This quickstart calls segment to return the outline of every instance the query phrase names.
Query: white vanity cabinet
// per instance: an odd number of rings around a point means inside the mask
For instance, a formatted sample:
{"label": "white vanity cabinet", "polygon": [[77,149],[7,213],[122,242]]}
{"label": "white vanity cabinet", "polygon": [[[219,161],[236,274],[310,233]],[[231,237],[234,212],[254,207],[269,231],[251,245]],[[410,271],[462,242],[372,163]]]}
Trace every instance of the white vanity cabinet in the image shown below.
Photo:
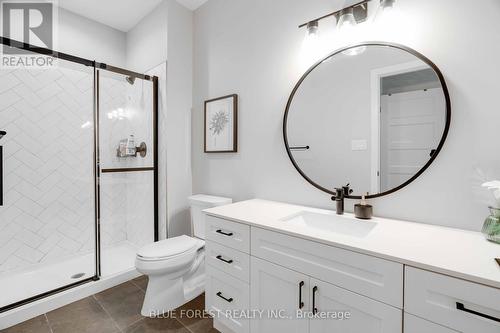
{"label": "white vanity cabinet", "polygon": [[[225,333],[253,332],[258,333],[294,332],[298,333],[317,332],[331,332],[332,328],[344,332],[398,333],[402,331],[402,303],[403,267],[399,264],[278,233],[244,225],[210,216],[207,220],[208,239],[206,245],[207,280],[206,293],[206,309],[220,313],[216,319],[216,326]],[[258,310],[251,313],[257,317],[250,320],[231,317],[240,311],[249,309]],[[327,316],[318,320],[313,315],[317,308],[317,316]],[[231,310],[231,315],[225,316]]]}
{"label": "white vanity cabinet", "polygon": [[[378,225],[371,233],[356,239],[320,232],[316,229],[301,225],[295,229],[282,220],[306,209],[301,207],[258,200],[208,210],[207,223],[206,262],[207,268],[206,309],[223,313],[214,320],[214,327],[223,333],[328,333],[332,332],[355,333],[500,333],[500,269],[492,259],[500,256],[500,247],[486,242],[479,233],[475,233],[390,220],[374,219]],[[444,240],[467,247],[469,257],[457,257],[452,247],[442,246]],[[228,316],[242,310],[249,310],[250,319]]]}

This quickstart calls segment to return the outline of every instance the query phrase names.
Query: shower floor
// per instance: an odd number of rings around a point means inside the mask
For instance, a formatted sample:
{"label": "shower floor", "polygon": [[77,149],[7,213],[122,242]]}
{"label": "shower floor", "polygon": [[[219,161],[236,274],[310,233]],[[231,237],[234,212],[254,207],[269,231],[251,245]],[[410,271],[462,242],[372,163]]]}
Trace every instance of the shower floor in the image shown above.
{"label": "shower floor", "polygon": [[[0,276],[0,307],[14,303],[85,279],[94,276],[95,270],[95,253],[91,253],[81,256],[68,259],[57,263],[36,265],[24,270],[1,274]],[[102,277],[112,276],[125,271],[133,270],[135,266],[136,247],[129,243],[124,242],[111,247],[102,249],[101,258],[101,273]],[[73,275],[84,273],[84,275],[76,278],[72,278]]]}

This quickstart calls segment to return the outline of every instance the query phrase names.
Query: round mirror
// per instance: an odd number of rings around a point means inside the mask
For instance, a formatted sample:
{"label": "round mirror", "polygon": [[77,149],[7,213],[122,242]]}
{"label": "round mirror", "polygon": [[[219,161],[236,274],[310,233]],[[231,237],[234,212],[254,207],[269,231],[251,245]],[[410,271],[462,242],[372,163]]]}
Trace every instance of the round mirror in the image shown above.
{"label": "round mirror", "polygon": [[287,103],[283,127],[285,145],[292,163],[301,175],[314,186],[333,195],[336,189],[349,183],[353,192],[350,198],[358,198],[365,193],[371,198],[389,194],[411,183],[431,164],[441,150],[449,130],[451,111],[449,94],[442,74],[430,60],[416,51],[400,45],[376,42],[364,43],[339,50],[319,62],[308,70],[296,85]]}

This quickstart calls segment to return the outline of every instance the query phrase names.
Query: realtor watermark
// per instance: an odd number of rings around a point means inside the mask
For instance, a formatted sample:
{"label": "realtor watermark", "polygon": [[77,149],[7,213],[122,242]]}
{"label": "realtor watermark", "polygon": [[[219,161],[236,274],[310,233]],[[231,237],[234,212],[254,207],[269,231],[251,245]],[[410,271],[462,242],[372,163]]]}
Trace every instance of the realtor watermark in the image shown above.
{"label": "realtor watermark", "polygon": [[176,319],[185,318],[191,319],[212,318],[228,318],[240,320],[243,319],[247,319],[251,320],[256,319],[281,320],[320,319],[321,320],[347,320],[351,319],[351,313],[348,311],[317,311],[315,312],[298,310],[291,313],[289,311],[281,309],[271,310],[227,310],[225,311],[221,310],[217,311],[213,310],[189,310],[158,311],[157,312],[153,311],[150,313],[150,317],[167,319],[168,318]]}
{"label": "realtor watermark", "polygon": [[55,49],[56,23],[57,14],[55,1],[45,0],[5,0],[1,2],[0,11],[2,36],[9,39],[11,41],[10,45],[3,45],[2,49],[0,65],[3,68],[45,68],[54,66],[57,59],[49,55],[36,52],[42,49],[51,50]]}

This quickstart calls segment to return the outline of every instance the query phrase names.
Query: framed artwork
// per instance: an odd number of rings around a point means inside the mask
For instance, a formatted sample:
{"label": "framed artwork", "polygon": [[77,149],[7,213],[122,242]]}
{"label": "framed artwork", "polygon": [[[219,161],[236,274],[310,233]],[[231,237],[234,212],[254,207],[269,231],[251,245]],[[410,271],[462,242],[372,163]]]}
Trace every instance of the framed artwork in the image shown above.
{"label": "framed artwork", "polygon": [[230,153],[237,152],[237,123],[238,95],[234,94],[205,101],[204,114],[204,153]]}

